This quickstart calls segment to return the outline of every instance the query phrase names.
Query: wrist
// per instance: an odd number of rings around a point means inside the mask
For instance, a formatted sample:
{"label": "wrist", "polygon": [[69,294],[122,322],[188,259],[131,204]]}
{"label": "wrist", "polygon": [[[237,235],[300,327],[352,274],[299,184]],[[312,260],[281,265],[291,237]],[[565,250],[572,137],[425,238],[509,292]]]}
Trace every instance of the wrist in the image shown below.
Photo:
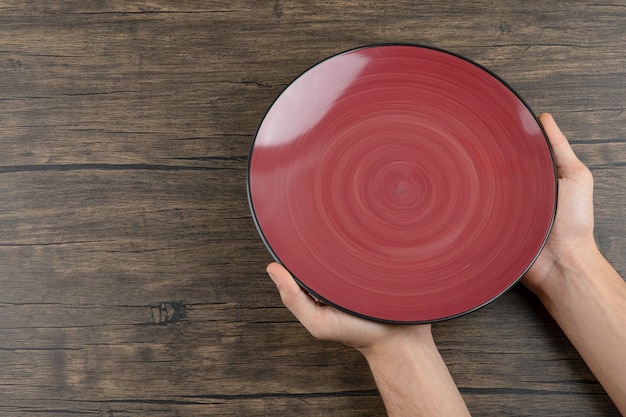
{"label": "wrist", "polygon": [[430,325],[398,325],[395,330],[375,344],[357,349],[369,362],[384,361],[388,361],[401,355],[407,355],[412,353],[416,348],[437,351],[437,349],[433,338]]}
{"label": "wrist", "polygon": [[434,342],[429,326],[414,326],[398,330],[396,336],[365,350],[361,350],[367,360],[389,416],[469,416],[469,412]]}
{"label": "wrist", "polygon": [[570,294],[572,290],[582,291],[585,286],[592,284],[599,268],[603,268],[608,263],[597,247],[594,241],[579,247],[577,249],[555,259],[548,276],[541,280],[539,284],[532,289],[533,291],[548,308],[555,303],[559,302],[565,294]]}
{"label": "wrist", "polygon": [[524,284],[540,298],[553,292],[557,286],[567,279],[584,273],[585,269],[602,257],[596,245],[595,240],[591,238],[574,245],[567,247],[546,247],[535,264],[528,273],[524,280]]}

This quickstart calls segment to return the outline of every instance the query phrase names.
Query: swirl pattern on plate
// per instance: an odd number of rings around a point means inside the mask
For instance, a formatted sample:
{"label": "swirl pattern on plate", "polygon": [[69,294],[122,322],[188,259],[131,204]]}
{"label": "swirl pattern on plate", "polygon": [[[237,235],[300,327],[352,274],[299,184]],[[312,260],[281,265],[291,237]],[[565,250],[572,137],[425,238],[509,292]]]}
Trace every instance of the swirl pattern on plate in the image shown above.
{"label": "swirl pattern on plate", "polygon": [[289,85],[268,111],[256,135],[249,162],[248,192],[255,221],[263,238],[275,258],[285,265],[305,289],[329,304],[361,316],[391,322],[429,322],[457,316],[483,306],[513,285],[531,265],[547,238],[555,213],[556,183],[551,151],[538,122],[524,102],[504,83],[487,70],[467,60],[444,51],[417,46],[393,45],[361,48],[329,58],[307,71]]}

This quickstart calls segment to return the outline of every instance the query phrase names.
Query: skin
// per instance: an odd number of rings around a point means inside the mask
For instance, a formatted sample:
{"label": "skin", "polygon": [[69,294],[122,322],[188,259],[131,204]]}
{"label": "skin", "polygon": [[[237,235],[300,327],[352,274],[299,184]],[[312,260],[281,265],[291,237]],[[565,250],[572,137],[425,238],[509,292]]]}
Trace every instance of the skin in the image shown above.
{"label": "skin", "polygon": [[[537,295],[558,323],[622,413],[626,414],[626,283],[599,252],[593,236],[593,179],[590,171],[577,158],[565,137],[549,114],[542,114],[539,118],[551,143],[557,167],[559,190],[559,203],[553,229],[542,253],[524,278],[523,283]],[[389,416],[469,416],[469,412],[433,340],[430,325],[391,325],[360,319],[317,302],[301,289],[284,267],[277,263],[271,263],[266,270],[278,288],[283,303],[315,338],[339,342],[355,348],[364,355],[370,367]]]}
{"label": "skin", "polygon": [[536,294],[567,336],[623,415],[626,415],[626,283],[598,250],[593,234],[594,221],[593,212],[593,179],[591,173],[576,156],[551,116],[546,113],[539,118],[553,147],[559,180],[559,201],[555,223],[548,242],[540,257],[523,279],[523,283]]}

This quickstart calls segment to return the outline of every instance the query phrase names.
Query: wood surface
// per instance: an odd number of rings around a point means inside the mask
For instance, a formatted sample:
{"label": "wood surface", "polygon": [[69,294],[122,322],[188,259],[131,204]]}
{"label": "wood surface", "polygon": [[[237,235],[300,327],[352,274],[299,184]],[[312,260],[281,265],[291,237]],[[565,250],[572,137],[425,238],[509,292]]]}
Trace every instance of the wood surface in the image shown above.
{"label": "wood surface", "polygon": [[[536,112],[551,111],[596,179],[596,236],[602,251],[623,275],[626,271],[626,110],[626,4],[623,0],[527,2],[517,0],[453,1],[105,1],[0,1],[0,416],[381,416],[385,411],[364,359],[356,352],[341,345],[313,340],[283,306],[263,267],[271,260],[251,221],[246,194],[247,155],[258,126],[271,102],[302,71],[331,54],[366,44],[390,42],[418,43],[449,49],[487,66],[509,82]],[[561,331],[530,292],[519,286],[473,314],[433,326],[436,340],[474,416],[617,416],[618,412]]]}

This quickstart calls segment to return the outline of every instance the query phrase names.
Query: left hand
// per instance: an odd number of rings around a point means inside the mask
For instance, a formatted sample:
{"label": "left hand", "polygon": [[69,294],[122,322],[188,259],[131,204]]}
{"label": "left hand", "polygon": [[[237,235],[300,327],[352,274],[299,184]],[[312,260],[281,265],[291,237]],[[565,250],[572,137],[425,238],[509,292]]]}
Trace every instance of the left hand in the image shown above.
{"label": "left hand", "polygon": [[427,324],[420,325],[388,324],[377,322],[356,317],[327,305],[318,303],[302,289],[283,266],[277,263],[271,263],[267,268],[267,272],[278,288],[282,300],[284,304],[314,337],[323,340],[336,341],[355,348],[366,356],[382,351],[387,347],[393,348],[397,343],[407,342],[411,343],[423,341],[432,343],[431,325]]}

